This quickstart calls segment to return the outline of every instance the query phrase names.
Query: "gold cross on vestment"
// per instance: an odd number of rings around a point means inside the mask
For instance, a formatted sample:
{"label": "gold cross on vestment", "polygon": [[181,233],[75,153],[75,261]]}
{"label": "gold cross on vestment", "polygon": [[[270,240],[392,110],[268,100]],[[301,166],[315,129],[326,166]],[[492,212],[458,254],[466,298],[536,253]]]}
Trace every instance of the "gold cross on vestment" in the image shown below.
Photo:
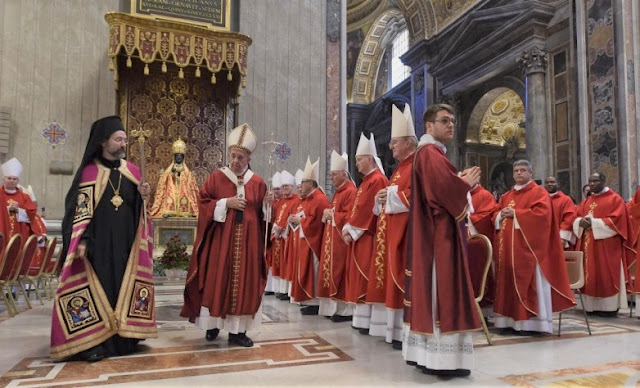
{"label": "gold cross on vestment", "polygon": [[597,207],[597,203],[596,202],[592,202],[589,207],[590,207],[590,209],[588,213],[589,214],[593,214],[596,207]]}

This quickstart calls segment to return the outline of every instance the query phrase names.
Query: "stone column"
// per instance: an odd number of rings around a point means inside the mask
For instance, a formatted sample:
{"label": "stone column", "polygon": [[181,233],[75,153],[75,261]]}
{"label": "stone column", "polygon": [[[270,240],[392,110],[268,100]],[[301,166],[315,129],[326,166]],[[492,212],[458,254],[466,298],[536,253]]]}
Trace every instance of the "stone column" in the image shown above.
{"label": "stone column", "polygon": [[344,4],[347,0],[327,0],[326,7],[326,80],[327,84],[326,93],[326,150],[325,191],[330,194],[334,192],[329,178],[330,166],[330,156],[332,150],[341,151],[342,108],[344,104],[342,89],[346,89],[345,83],[346,73],[343,74],[344,63],[346,63],[345,52],[342,48],[346,41],[346,37],[343,26],[346,11],[343,13]]}
{"label": "stone column", "polygon": [[525,104],[526,106],[526,145],[528,158],[533,167],[534,173],[534,179],[539,179],[543,180],[552,173],[551,152],[551,141],[549,132],[547,126],[547,106],[545,86],[545,76],[547,64],[547,53],[535,47],[530,50],[525,52],[517,60],[526,78],[526,86],[527,96]]}

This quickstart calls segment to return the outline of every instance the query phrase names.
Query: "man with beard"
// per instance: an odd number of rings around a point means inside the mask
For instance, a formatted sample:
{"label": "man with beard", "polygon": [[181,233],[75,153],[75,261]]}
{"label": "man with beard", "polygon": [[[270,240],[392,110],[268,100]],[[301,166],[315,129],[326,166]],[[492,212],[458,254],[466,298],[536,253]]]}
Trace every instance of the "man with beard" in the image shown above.
{"label": "man with beard", "polygon": [[[88,143],[80,165],[65,200],[65,215],[62,223],[63,245],[61,256],[64,262],[54,303],[51,333],[51,357],[56,361],[76,354],[79,359],[94,362],[106,357],[126,355],[134,351],[138,340],[157,336],[153,301],[154,297],[151,223],[147,219],[145,203],[150,197],[150,185],[142,180],[139,168],[124,159],[127,142],[127,136],[120,117],[110,116],[97,121],[92,125]],[[135,309],[142,295],[148,301],[145,310]],[[82,212],[77,205],[80,197],[90,203]],[[84,312],[80,322],[76,313],[81,306]]]}
{"label": "man with beard", "polygon": [[259,310],[266,281],[267,271],[264,255],[264,239],[265,227],[262,208],[266,190],[266,182],[249,168],[252,153],[257,145],[257,138],[246,122],[228,134],[228,145],[229,165],[211,173],[200,192],[197,234],[186,282],[184,305],[180,314],[206,331],[206,341],[214,341],[221,328],[229,332],[229,343],[252,348],[253,342],[245,333],[261,320]]}

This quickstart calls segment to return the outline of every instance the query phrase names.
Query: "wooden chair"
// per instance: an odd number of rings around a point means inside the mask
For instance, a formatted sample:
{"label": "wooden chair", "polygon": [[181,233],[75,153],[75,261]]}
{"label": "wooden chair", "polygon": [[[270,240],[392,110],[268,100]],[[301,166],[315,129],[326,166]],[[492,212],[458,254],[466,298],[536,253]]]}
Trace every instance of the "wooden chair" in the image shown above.
{"label": "wooden chair", "polygon": [[[48,263],[51,259],[57,243],[57,237],[52,237],[46,243],[46,247],[42,250],[44,251],[42,260],[37,266],[35,265],[37,254],[34,255],[32,262],[26,275],[22,275],[18,278],[25,284],[33,287],[35,294],[41,305],[44,304],[39,292],[39,285],[42,284],[41,278]],[[42,291],[46,294],[46,290],[43,285]],[[38,248],[39,251],[42,248]]]}
{"label": "wooden chair", "polygon": [[7,285],[9,287],[14,286],[18,287],[20,292],[24,296],[28,309],[32,308],[27,294],[25,290],[24,285],[21,280],[21,277],[29,273],[29,268],[37,250],[37,241],[38,237],[34,235],[30,235],[27,239],[22,249],[20,257],[17,262],[14,271],[11,276]]}
{"label": "wooden chair", "polygon": [[18,313],[17,307],[11,293],[11,287],[7,287],[17,262],[20,257],[20,252],[22,248],[22,236],[16,233],[9,241],[5,248],[0,265],[0,293],[11,317]]}
{"label": "wooden chair", "polygon": [[482,321],[483,329],[489,345],[492,345],[491,337],[481,308],[480,303],[484,297],[487,279],[492,264],[493,256],[492,245],[489,239],[485,235],[479,234],[474,234],[468,238],[468,243],[472,243],[476,240],[485,245],[486,253],[485,263],[483,269],[481,285],[478,294],[475,298],[475,301],[478,313]]}
{"label": "wooden chair", "polygon": [[[592,335],[587,315],[584,309],[584,304],[582,294],[580,290],[584,285],[585,281],[583,259],[583,252],[577,251],[564,251],[565,260],[571,289],[578,293],[582,306],[582,308],[589,335]],[[558,336],[562,335],[561,334],[562,312],[560,312],[559,319]]]}

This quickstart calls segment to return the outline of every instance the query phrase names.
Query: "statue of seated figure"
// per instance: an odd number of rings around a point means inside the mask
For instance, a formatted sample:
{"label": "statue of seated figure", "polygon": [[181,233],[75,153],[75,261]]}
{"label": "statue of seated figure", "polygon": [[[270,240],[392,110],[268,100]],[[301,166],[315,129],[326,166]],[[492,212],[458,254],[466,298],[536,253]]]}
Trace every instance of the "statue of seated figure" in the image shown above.
{"label": "statue of seated figure", "polygon": [[150,212],[152,217],[198,217],[198,201],[199,191],[198,186],[191,172],[184,163],[186,148],[185,142],[179,138],[172,145],[173,161],[160,177],[156,189],[153,205]]}

